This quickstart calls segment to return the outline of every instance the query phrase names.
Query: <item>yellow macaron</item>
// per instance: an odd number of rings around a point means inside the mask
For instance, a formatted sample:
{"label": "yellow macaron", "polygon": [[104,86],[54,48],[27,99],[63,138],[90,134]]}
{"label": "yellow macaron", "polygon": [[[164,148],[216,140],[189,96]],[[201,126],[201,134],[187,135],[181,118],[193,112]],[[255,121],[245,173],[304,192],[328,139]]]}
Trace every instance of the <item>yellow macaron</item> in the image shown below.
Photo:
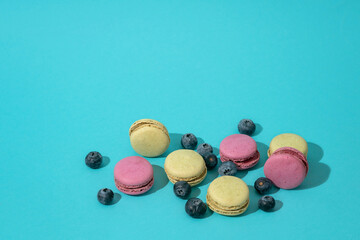
{"label": "yellow macaron", "polygon": [[249,189],[247,185],[244,181],[237,177],[231,176],[221,176],[212,181],[207,191],[206,199],[208,207],[212,210],[220,214],[228,216],[232,216],[239,215],[245,212],[249,205]]}
{"label": "yellow macaron", "polygon": [[194,151],[185,149],[181,149],[172,152],[166,157],[164,165],[164,169],[169,179],[173,183],[180,181],[184,181],[188,182],[192,187],[200,183],[206,177],[207,171],[205,163],[201,155]]}
{"label": "yellow macaron", "polygon": [[142,119],[137,121],[132,124],[129,130],[130,141],[131,145],[136,152],[141,155],[147,157],[155,157],[159,156],[165,152],[169,146],[170,142],[170,138],[167,130],[165,126],[161,123],[155,120],[149,119]]}
{"label": "yellow macaron", "polygon": [[308,147],[307,143],[304,138],[298,135],[290,133],[285,133],[277,136],[273,138],[269,145],[268,156],[270,156],[278,149],[284,147],[290,147],[294,148],[303,153],[306,158],[308,151]]}

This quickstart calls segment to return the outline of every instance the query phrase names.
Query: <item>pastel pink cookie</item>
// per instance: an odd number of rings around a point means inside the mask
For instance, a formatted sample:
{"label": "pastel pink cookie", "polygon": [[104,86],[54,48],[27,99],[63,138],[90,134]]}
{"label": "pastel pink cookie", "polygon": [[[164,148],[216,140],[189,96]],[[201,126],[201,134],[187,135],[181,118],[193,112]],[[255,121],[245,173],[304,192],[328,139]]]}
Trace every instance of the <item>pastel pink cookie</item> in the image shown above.
{"label": "pastel pink cookie", "polygon": [[114,172],[115,186],[122,192],[131,195],[137,195],[142,194],[148,191],[152,186],[154,182],[153,172],[153,168],[151,164],[144,158],[137,156],[131,156],[125,158],[121,160],[115,165]]}
{"label": "pastel pink cookie", "polygon": [[305,156],[301,152],[296,149],[289,147],[284,147],[278,149],[269,157],[264,166],[264,172],[265,176],[271,180],[277,187],[284,189],[292,189],[298,187],[302,183],[306,176],[308,171],[308,163]]}
{"label": "pastel pink cookie", "polygon": [[256,165],[260,159],[260,155],[258,151],[256,142],[252,138],[247,135],[243,134],[234,134],[225,138],[220,144],[220,158],[222,162],[229,161],[234,162],[239,170],[242,170],[250,168]]}

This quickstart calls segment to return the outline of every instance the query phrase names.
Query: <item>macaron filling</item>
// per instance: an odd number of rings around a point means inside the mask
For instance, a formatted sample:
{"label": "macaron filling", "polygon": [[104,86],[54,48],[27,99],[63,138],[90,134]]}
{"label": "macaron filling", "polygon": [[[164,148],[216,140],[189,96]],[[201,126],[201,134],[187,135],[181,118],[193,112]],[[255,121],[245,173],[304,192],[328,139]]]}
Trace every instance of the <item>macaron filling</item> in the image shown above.
{"label": "macaron filling", "polygon": [[207,194],[206,197],[207,203],[210,209],[218,213],[226,215],[238,215],[244,212],[245,212],[248,207],[249,203],[249,200],[248,200],[243,204],[245,205],[237,206],[225,206],[221,205],[215,201]]}
{"label": "macaron filling", "polygon": [[205,178],[207,173],[207,169],[205,168],[202,173],[198,176],[193,177],[189,178],[184,178],[176,177],[168,173],[167,173],[169,180],[173,183],[180,181],[184,181],[188,182],[191,186],[195,185],[199,183]]}
{"label": "macaron filling", "polygon": [[121,191],[127,193],[125,192],[136,193],[140,193],[150,189],[152,186],[154,182],[154,178],[150,178],[152,179],[148,182],[144,184],[138,185],[127,185],[121,184],[116,178],[115,181],[116,187]]}
{"label": "macaron filling", "polygon": [[289,147],[285,147],[278,149],[271,155],[282,154],[288,154],[295,157],[296,158],[303,163],[306,169],[306,174],[308,173],[308,169],[309,169],[308,163],[305,156],[299,151],[296,149]]}
{"label": "macaron filling", "polygon": [[221,151],[220,154],[220,158],[222,162],[231,161],[232,161],[237,165],[238,169],[245,169],[250,168],[256,165],[258,162],[260,158],[260,154],[257,150],[254,154],[246,158],[230,159],[232,158],[226,157]]}

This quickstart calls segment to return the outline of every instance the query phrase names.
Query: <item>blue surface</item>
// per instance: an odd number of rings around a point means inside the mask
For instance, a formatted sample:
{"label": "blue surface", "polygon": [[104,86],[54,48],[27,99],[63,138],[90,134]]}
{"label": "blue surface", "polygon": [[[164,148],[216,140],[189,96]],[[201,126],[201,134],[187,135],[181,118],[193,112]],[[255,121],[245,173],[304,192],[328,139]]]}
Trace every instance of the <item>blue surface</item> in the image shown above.
{"label": "blue surface", "polygon": [[[360,197],[358,161],[359,138],[360,16],[360,1],[171,1],[65,1],[54,3],[47,1],[0,1],[0,134],[1,163],[0,168],[0,239],[144,239],[290,239],[360,239],[358,224]],[[263,174],[266,148],[275,135],[286,132],[301,134],[309,143],[310,172],[305,182],[297,190],[280,190],[272,195],[283,203],[276,212],[266,213],[256,209],[256,202],[259,197],[251,186],[251,206],[243,217],[226,217],[213,213],[202,219],[191,219],[184,211],[185,201],[175,197],[163,170],[164,157],[148,159],[154,166],[156,179],[154,187],[147,195],[135,197],[122,194],[117,205],[103,206],[97,202],[96,195],[100,188],[109,187],[115,190],[112,173],[116,162],[124,157],[135,154],[129,143],[128,130],[133,121],[142,118],[153,118],[161,121],[168,127],[172,140],[170,151],[179,148],[179,134],[192,132],[217,148],[224,137],[237,132],[237,121],[246,117],[253,119],[260,129],[254,137],[262,156],[260,164],[254,169],[237,175],[250,185]],[[106,166],[94,171],[84,165],[84,157],[90,150],[98,150],[110,160]],[[204,200],[209,183],[217,175],[213,170],[193,194]]]}

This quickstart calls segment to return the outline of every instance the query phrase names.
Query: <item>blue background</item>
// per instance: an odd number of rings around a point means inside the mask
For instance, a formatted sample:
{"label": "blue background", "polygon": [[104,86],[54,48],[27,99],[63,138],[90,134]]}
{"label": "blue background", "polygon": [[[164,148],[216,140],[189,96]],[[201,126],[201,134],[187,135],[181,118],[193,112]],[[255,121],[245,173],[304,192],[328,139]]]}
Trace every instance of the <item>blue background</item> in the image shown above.
{"label": "blue background", "polygon": [[[0,1],[0,147],[1,153],[0,176],[0,239],[234,239],[360,239],[358,222],[360,190],[358,172],[359,127],[360,27],[360,1],[173,1],[2,1]],[[179,136],[190,131],[217,148],[224,137],[237,132],[237,122],[243,118],[252,118],[258,125],[258,130],[254,138],[262,155],[259,165],[254,169],[237,174],[250,186],[251,202],[249,209],[242,217],[227,217],[208,212],[205,219],[191,219],[184,211],[185,201],[175,197],[163,169],[164,157],[147,159],[153,164],[156,178],[154,188],[146,195],[135,197],[117,193],[118,204],[103,206],[96,199],[97,190],[104,187],[114,188],[113,169],[117,161],[135,153],[129,143],[128,130],[132,122],[142,118],[154,118],[164,123],[171,134],[172,142],[169,151],[179,148]],[[272,195],[279,201],[277,211],[268,214],[256,208],[258,196],[251,186],[258,177],[262,176],[267,147],[273,137],[285,131],[302,135],[309,143],[310,172],[304,183],[296,190],[280,190]],[[91,150],[100,151],[106,158],[107,165],[97,171],[84,166],[84,157]],[[216,176],[216,170],[210,172],[204,182],[193,190],[193,195],[205,200],[208,185]]]}

